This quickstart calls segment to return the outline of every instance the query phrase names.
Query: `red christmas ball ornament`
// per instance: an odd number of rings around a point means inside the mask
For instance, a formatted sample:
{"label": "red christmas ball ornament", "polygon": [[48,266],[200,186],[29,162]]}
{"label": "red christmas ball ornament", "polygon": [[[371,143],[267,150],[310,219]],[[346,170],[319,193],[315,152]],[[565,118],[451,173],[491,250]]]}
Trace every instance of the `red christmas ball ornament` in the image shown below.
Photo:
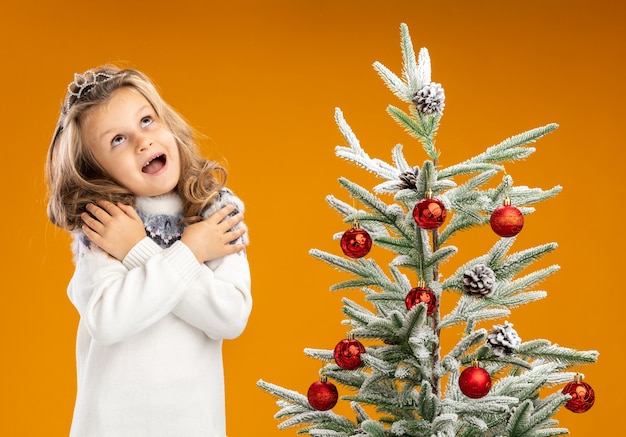
{"label": "red christmas ball ornament", "polygon": [[361,358],[361,354],[365,353],[365,347],[357,340],[355,340],[353,334],[350,334],[347,339],[341,341],[334,347],[334,358],[337,365],[343,369],[348,370],[353,370],[357,369],[363,365]]}
{"label": "red christmas ball ornament", "polygon": [[476,363],[471,367],[466,368],[461,374],[459,378],[459,386],[463,394],[471,398],[477,399],[485,396],[489,392],[492,385],[491,377],[487,371],[480,367]]}
{"label": "red christmas ball ornament", "polygon": [[372,240],[367,231],[355,225],[354,227],[348,230],[342,235],[341,242],[341,249],[345,255],[351,258],[360,258],[368,254],[372,245]]}
{"label": "red christmas ball ornament", "polygon": [[322,376],[319,381],[314,382],[308,389],[307,396],[309,404],[315,409],[321,411],[325,411],[333,408],[336,404],[338,400],[338,391],[334,384],[327,381],[326,377]]}
{"label": "red christmas ball ornament", "polygon": [[504,201],[504,204],[496,208],[491,215],[490,220],[490,224],[493,231],[498,235],[502,237],[512,237],[518,234],[522,230],[524,223],[524,218],[519,209],[510,204],[510,200],[507,196]]}
{"label": "red christmas ball ornament", "polygon": [[577,374],[574,381],[567,384],[562,391],[562,393],[571,395],[571,399],[564,406],[569,410],[576,413],[582,413],[588,411],[593,406],[595,399],[594,391],[590,385],[582,381],[582,375]]}
{"label": "red christmas ball ornament", "polygon": [[430,288],[426,287],[422,284],[421,284],[414,288],[409,291],[405,298],[405,303],[406,307],[409,311],[416,305],[424,302],[427,306],[427,315],[429,316],[433,314],[436,308],[437,302],[436,297],[434,293]]}
{"label": "red christmas ball ornament", "polygon": [[429,197],[428,197],[419,201],[415,206],[413,210],[413,217],[418,226],[423,229],[430,230],[438,228],[445,220],[447,212],[442,202],[436,199]]}

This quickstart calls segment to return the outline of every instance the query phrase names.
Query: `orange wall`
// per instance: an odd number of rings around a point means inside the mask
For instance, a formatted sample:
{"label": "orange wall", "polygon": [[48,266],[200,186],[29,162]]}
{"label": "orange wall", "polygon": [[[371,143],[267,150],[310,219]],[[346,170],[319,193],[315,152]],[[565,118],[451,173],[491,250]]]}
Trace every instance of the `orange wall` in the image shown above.
{"label": "orange wall", "polygon": [[[109,61],[142,69],[158,83],[166,99],[206,135],[205,153],[224,161],[230,170],[230,185],[246,202],[252,245],[249,249],[255,305],[247,332],[225,346],[228,422],[230,437],[295,435],[294,431],[278,432],[273,399],[254,386],[259,377],[303,392],[316,378],[320,363],[303,356],[304,347],[332,348],[345,334],[339,294],[329,293],[328,286],[344,277],[307,255],[312,246],[339,254],[338,244],[329,238],[346,227],[323,199],[329,192],[348,200],[335,181],[341,175],[370,187],[375,182],[368,174],[333,156],[333,147],[343,141],[333,122],[333,108],[339,106],[370,155],[388,160],[392,146],[401,141],[411,161],[420,165],[425,155],[385,114],[386,104],[398,104],[370,67],[376,59],[398,72],[400,64],[399,23],[407,22],[416,46],[430,48],[434,80],[444,85],[448,100],[438,139],[443,166],[472,156],[511,135],[554,121],[561,127],[537,144],[538,152],[528,160],[506,168],[518,184],[547,188],[561,183],[564,193],[542,204],[528,220],[515,248],[556,240],[561,247],[546,260],[563,268],[543,284],[549,298],[514,312],[510,319],[524,340],[543,337],[567,347],[601,350],[600,363],[580,369],[597,392],[596,406],[584,415],[561,411],[558,417],[574,436],[598,435],[598,427],[615,430],[609,423],[621,415],[621,372],[624,361],[623,289],[621,273],[624,246],[622,176],[625,27],[624,5],[616,0],[441,1],[393,0],[382,2],[363,1],[167,2],[44,2],[5,0],[0,17],[3,145],[1,157],[2,225],[5,247],[0,324],[3,348],[0,370],[0,436],[67,436],[74,396],[74,339],[77,317],[64,291],[72,269],[67,236],[46,222],[43,177],[44,157],[65,88],[73,73]],[[461,250],[458,264],[494,237],[487,232],[480,237],[462,236],[455,242]]]}

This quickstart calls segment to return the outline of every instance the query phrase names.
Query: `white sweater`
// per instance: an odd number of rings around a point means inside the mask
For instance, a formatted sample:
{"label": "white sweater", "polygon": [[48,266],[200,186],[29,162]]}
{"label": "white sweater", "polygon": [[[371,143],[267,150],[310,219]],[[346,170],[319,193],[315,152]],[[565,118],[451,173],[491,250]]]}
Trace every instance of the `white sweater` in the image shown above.
{"label": "white sweater", "polygon": [[[181,230],[177,224],[182,215],[182,203],[176,194],[153,198],[138,198],[136,205],[150,236],[137,243],[121,263],[88,241],[81,232],[74,233],[75,272],[68,287],[68,296],[80,314],[76,346],[78,388],[71,433],[73,437],[225,437],[224,387],[221,348],[223,339],[234,339],[243,331],[251,310],[250,277],[248,262],[244,252],[227,256],[203,265],[198,262],[188,247],[178,240]],[[244,205],[226,189],[220,199],[203,215],[207,216],[226,203],[235,203],[240,211]]]}

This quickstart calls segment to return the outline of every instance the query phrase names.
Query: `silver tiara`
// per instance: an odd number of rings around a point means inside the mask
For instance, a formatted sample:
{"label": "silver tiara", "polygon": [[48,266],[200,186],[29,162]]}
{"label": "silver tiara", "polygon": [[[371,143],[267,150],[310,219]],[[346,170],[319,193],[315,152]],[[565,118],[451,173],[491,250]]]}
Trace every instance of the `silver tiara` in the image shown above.
{"label": "silver tiara", "polygon": [[68,86],[68,91],[63,108],[63,112],[67,113],[74,104],[83,96],[90,93],[94,86],[98,84],[101,84],[113,78],[114,75],[102,72],[96,72],[92,70],[88,70],[81,74],[75,73],[74,75],[74,79]]}

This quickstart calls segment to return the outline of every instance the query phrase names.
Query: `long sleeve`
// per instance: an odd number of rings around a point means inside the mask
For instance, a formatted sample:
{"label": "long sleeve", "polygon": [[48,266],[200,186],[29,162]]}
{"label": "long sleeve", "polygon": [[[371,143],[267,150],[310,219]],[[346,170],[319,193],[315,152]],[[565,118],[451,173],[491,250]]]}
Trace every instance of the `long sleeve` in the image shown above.
{"label": "long sleeve", "polygon": [[174,314],[202,331],[212,339],[231,339],[240,335],[244,329],[251,311],[252,303],[250,288],[250,276],[249,267],[246,256],[242,253],[238,253],[221,258],[205,265],[193,286],[173,310]]}
{"label": "long sleeve", "polygon": [[[231,339],[239,336],[245,327],[252,307],[250,269],[244,252],[229,255],[207,263],[203,265],[193,284],[184,294],[180,301],[172,310],[174,314],[193,326],[201,330],[209,337],[215,339]],[[161,250],[166,251],[171,249],[161,249],[155,245],[151,245],[144,241],[130,252],[122,262],[129,270],[140,267],[149,261],[149,259]]]}
{"label": "long sleeve", "polygon": [[141,241],[133,250],[150,254],[145,263],[129,270],[123,263],[111,257],[96,246],[87,242],[82,234],[75,236],[76,269],[68,288],[68,296],[77,309],[91,336],[101,344],[112,344],[125,339],[150,326],[172,311],[190,289],[194,287],[203,269],[187,246],[180,242],[176,243],[166,251],[161,249],[148,238]]}
{"label": "long sleeve", "polygon": [[[217,259],[206,263],[195,285],[184,297],[172,312],[182,319],[201,330],[209,337],[215,339],[232,339],[241,334],[245,327],[251,311],[252,304],[250,271],[245,251]],[[228,189],[223,189],[217,199],[201,214],[205,219],[229,203],[236,207],[232,215],[245,211],[243,202]],[[249,240],[247,233],[237,241],[248,245]],[[236,227],[246,225],[241,221]]]}

